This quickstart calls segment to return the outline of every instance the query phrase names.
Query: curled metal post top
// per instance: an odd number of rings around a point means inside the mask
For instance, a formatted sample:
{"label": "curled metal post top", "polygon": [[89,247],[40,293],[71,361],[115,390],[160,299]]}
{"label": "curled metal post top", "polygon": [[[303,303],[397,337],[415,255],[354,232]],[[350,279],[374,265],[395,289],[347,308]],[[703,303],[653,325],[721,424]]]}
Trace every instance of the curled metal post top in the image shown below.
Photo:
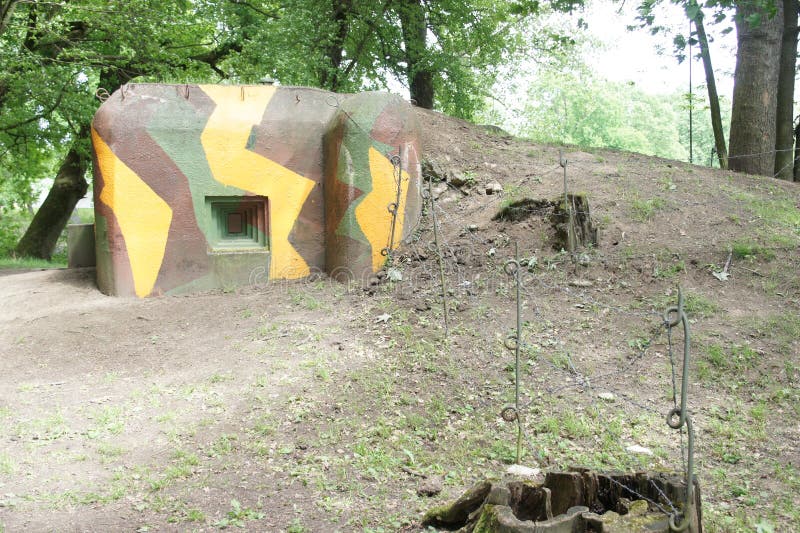
{"label": "curled metal post top", "polygon": [[508,349],[512,351],[516,350],[519,344],[518,339],[516,334],[511,334],[504,340],[504,346]]}
{"label": "curled metal post top", "polygon": [[680,429],[683,425],[682,412],[682,408],[674,408],[667,414],[666,421],[669,426],[673,429]]}
{"label": "curled metal post top", "polygon": [[[678,292],[678,305],[670,307],[666,310],[663,316],[664,322],[667,327],[675,327],[685,318],[684,307],[684,297],[681,289],[679,287]],[[673,314],[675,318],[672,318]]]}
{"label": "curled metal post top", "polygon": [[330,95],[325,98],[325,103],[331,107],[338,108],[340,104],[338,98],[334,95]]}
{"label": "curled metal post top", "polygon": [[[667,421],[670,427],[674,429],[678,429],[684,425],[687,419],[688,403],[688,394],[690,363],[690,334],[689,321],[684,310],[684,299],[682,291],[678,287],[678,303],[677,307],[671,307],[667,309],[664,315],[664,321],[667,328],[670,329],[681,323],[683,327],[684,339],[683,361],[680,399],[680,406],[672,411],[668,416]],[[679,417],[677,421],[674,420],[676,412]]]}
{"label": "curled metal post top", "polygon": [[511,259],[506,261],[503,267],[505,273],[510,276],[515,276],[518,274],[520,265],[519,261],[516,259]]}
{"label": "curled metal post top", "polygon": [[[682,291],[679,286],[678,291],[678,306],[668,307],[663,316],[665,327],[670,330],[682,323],[684,338],[683,363],[681,384],[680,405],[675,407],[667,414],[666,421],[669,427],[676,430],[686,426],[688,435],[688,459],[686,467],[686,499],[683,511],[683,516],[680,523],[676,523],[677,513],[671,515],[669,521],[670,530],[678,532],[686,530],[689,526],[691,519],[691,510],[694,503],[693,499],[694,459],[694,432],[691,418],[688,413],[688,392],[690,361],[690,334],[689,321],[684,309],[684,299]],[[672,361],[672,348],[670,343],[670,357]]]}
{"label": "curled metal post top", "polygon": [[95,92],[95,96],[102,102],[104,102],[110,98],[110,95],[107,89],[100,87]]}
{"label": "curled metal post top", "polygon": [[519,420],[519,413],[516,407],[512,406],[505,406],[501,411],[500,415],[503,420],[507,422],[513,422]]}

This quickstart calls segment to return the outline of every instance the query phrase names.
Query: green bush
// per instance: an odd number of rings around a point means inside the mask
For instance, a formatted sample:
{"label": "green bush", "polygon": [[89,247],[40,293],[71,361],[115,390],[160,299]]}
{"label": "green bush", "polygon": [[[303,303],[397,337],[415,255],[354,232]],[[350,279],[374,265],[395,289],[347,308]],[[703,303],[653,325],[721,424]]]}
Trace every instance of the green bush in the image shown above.
{"label": "green bush", "polygon": [[30,221],[30,215],[22,211],[10,211],[0,214],[0,257],[9,257]]}

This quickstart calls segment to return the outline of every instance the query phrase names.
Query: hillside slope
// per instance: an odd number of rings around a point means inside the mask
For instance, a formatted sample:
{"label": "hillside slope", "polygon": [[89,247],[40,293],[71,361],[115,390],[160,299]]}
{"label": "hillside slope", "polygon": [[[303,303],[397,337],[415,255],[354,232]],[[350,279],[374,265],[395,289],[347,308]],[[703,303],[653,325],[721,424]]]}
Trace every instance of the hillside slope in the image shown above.
{"label": "hillside slope", "polygon": [[[636,417],[673,395],[665,335],[654,313],[676,303],[676,287],[684,291],[693,329],[689,400],[697,428],[699,477],[703,481],[709,530],[751,530],[762,518],[779,530],[799,524],[800,453],[797,448],[800,374],[800,277],[796,268],[800,254],[800,187],[794,184],[618,151],[535,145],[430,112],[419,111],[427,152],[439,171],[467,185],[447,190],[439,199],[441,221],[457,256],[460,248],[486,252],[488,247],[504,259],[512,255],[511,244],[517,243],[522,258],[537,257],[538,263],[525,280],[532,353],[566,368],[560,375],[539,362],[532,364],[531,380],[567,396],[556,400],[558,408],[532,406],[533,412],[549,418],[559,439],[573,443],[587,437],[569,429],[569,425],[597,408],[597,393],[610,390],[630,401],[619,409],[628,413],[621,434],[609,426],[599,436],[632,439],[640,430]],[[553,258],[547,208],[518,223],[491,221],[501,208],[521,199],[559,199],[564,193],[564,158],[568,190],[586,195],[600,233],[597,247],[582,252],[583,265],[574,266],[567,257]],[[500,195],[486,195],[486,184],[497,181],[504,187]],[[494,326],[499,333],[512,322],[507,315]],[[493,309],[510,304],[502,300],[489,304]],[[503,263],[489,260],[489,272]]]}
{"label": "hillside slope", "polygon": [[[0,317],[0,531],[91,530],[211,530],[238,525],[252,531],[418,531],[423,512],[457,496],[478,479],[501,475],[515,458],[516,430],[498,414],[514,400],[514,353],[503,346],[516,324],[515,285],[503,269],[517,247],[522,263],[521,409],[524,465],[555,471],[578,465],[604,470],[681,471],[683,439],[663,421],[674,404],[671,351],[680,382],[683,334],[665,330],[662,316],[682,288],[692,329],[688,401],[697,432],[696,464],[707,531],[793,530],[800,521],[800,278],[800,189],[795,185],[621,152],[563,148],[569,191],[585,193],[598,231],[598,244],[570,255],[553,248],[551,214],[563,192],[564,169],[559,164],[559,147],[534,145],[431,112],[417,110],[428,162],[446,180],[433,183],[434,198],[412,236],[394,256],[393,270],[381,272],[364,288],[324,279],[251,286],[234,291],[141,300],[111,299],[98,294],[87,272],[36,272],[0,278],[0,298],[9,305]],[[492,220],[500,210],[524,199],[532,200],[516,222]],[[445,271],[449,335],[445,337],[440,281]],[[438,265],[433,224],[435,212],[443,264]],[[485,194],[494,181],[503,191]]]}

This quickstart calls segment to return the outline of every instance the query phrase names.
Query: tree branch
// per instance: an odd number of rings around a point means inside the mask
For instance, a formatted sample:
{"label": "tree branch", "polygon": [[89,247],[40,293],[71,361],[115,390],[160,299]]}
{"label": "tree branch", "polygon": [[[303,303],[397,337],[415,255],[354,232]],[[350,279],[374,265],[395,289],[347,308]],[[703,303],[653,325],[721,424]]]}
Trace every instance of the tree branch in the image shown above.
{"label": "tree branch", "polygon": [[59,94],[55,102],[45,110],[27,119],[14,123],[0,127],[0,132],[6,132],[37,121],[45,118],[56,110],[60,106],[66,91],[62,89]]}
{"label": "tree branch", "polygon": [[15,7],[19,4],[20,0],[3,0],[0,3],[0,36],[4,33],[9,23]]}
{"label": "tree branch", "polygon": [[279,8],[269,12],[251,4],[245,0],[228,0],[233,4],[242,6],[250,9],[261,15],[270,19],[276,20],[280,18],[279,12]]}
{"label": "tree branch", "polygon": [[[371,34],[370,32],[365,32],[364,36],[360,42],[357,45],[352,59],[342,74],[341,78],[346,80],[353,69],[358,62],[366,44]],[[381,13],[377,18],[377,20],[383,19],[386,13],[391,5],[393,0],[386,0],[383,5]],[[368,27],[372,28],[374,31],[376,28],[376,21],[366,21]]]}

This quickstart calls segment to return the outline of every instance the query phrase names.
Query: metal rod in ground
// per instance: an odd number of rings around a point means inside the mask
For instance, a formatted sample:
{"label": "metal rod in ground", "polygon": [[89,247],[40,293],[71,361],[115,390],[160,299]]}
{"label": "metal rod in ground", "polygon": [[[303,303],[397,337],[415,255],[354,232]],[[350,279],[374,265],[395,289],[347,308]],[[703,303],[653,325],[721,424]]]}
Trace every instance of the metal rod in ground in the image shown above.
{"label": "metal rod in ground", "polygon": [[520,269],[518,244],[515,240],[515,258],[516,268],[514,273],[516,285],[516,326],[515,361],[515,406],[517,422],[516,464],[520,464],[521,456],[521,448],[523,428],[522,427],[522,418],[520,410],[520,362],[521,330],[522,326],[521,319],[522,311],[521,307],[520,280]]}
{"label": "metal rod in ground", "polygon": [[402,147],[398,147],[398,155],[392,157],[393,168],[393,172],[396,184],[396,198],[394,202],[388,205],[388,209],[392,216],[390,228],[390,233],[388,246],[385,250],[385,254],[387,258],[387,266],[392,266],[393,260],[393,249],[395,241],[395,230],[401,195],[402,181]]}
{"label": "metal rod in ground", "polygon": [[568,251],[573,262],[575,262],[575,242],[574,229],[573,210],[568,198],[567,164],[567,159],[563,156],[563,152],[559,150],[559,163],[563,170],[564,202],[564,208],[568,215],[567,228],[567,241]]}
{"label": "metal rod in ground", "polygon": [[444,338],[447,339],[449,335],[449,314],[447,292],[444,264],[444,259],[441,250],[439,239],[438,219],[436,214],[435,201],[433,194],[432,184],[432,180],[428,180],[428,188],[431,211],[434,237],[435,252],[437,256],[440,276],[444,322]]}
{"label": "metal rod in ground", "polygon": [[[694,432],[691,417],[688,411],[688,392],[690,365],[690,352],[691,338],[689,320],[684,308],[684,299],[682,291],[679,286],[678,291],[678,305],[667,309],[664,316],[665,326],[670,329],[679,325],[683,326],[684,339],[683,362],[680,406],[672,409],[667,416],[667,423],[672,429],[681,430],[685,425],[688,435],[687,463],[685,472],[686,496],[681,522],[676,524],[676,515],[670,516],[670,531],[683,531],[690,528],[695,519],[694,514],[697,510],[693,508],[695,503],[694,490]],[[670,341],[670,357],[671,363],[674,368],[674,358]]]}

